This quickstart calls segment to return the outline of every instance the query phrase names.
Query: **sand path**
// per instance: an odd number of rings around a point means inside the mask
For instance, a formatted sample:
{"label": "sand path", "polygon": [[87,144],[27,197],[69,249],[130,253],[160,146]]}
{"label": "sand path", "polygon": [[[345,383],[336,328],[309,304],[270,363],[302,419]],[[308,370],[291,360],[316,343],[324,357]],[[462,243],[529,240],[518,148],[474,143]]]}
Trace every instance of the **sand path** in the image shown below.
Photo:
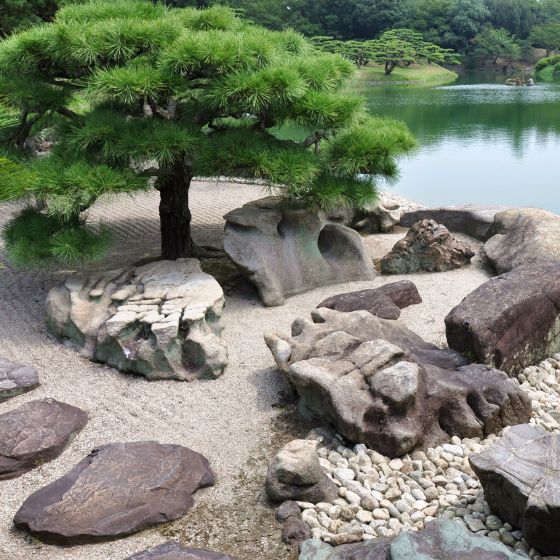
{"label": "sand path", "polygon": [[[175,537],[187,543],[217,549],[234,554],[240,560],[291,560],[296,554],[279,542],[280,527],[274,520],[272,510],[266,507],[263,486],[267,463],[276,448],[292,438],[303,435],[308,427],[296,417],[293,406],[285,403],[286,386],[261,336],[264,331],[287,330],[295,317],[305,315],[324,298],[340,292],[381,285],[401,278],[393,277],[324,288],[293,298],[281,308],[264,308],[251,290],[240,290],[226,297],[223,336],[229,347],[230,364],[223,377],[216,381],[187,383],[146,381],[85,360],[59,344],[45,332],[44,302],[48,289],[64,275],[64,271],[38,273],[13,270],[5,261],[0,271],[0,356],[33,365],[40,371],[42,386],[36,390],[0,405],[0,412],[6,412],[30,400],[52,397],[87,410],[91,421],[58,459],[14,480],[0,482],[0,560],[122,560],[133,553]],[[12,528],[12,517],[27,496],[65,473],[96,446],[117,441],[150,440],[186,445],[207,456],[218,476],[217,485],[196,495],[196,507],[182,520],[113,542],[67,548],[45,545]],[[158,252],[157,193],[104,201],[93,210],[90,218],[107,222],[116,233],[116,242],[110,256],[99,267],[119,267]],[[440,344],[445,342],[443,317],[468,293],[487,279],[488,274],[476,263],[461,270],[447,273],[410,275],[424,299],[424,304],[404,310],[402,320],[427,340]],[[224,213],[263,194],[255,186],[220,183],[196,183],[191,191],[195,241],[220,246]],[[370,237],[365,241],[372,256],[381,257],[403,233]],[[14,209],[0,205],[0,228]]]}

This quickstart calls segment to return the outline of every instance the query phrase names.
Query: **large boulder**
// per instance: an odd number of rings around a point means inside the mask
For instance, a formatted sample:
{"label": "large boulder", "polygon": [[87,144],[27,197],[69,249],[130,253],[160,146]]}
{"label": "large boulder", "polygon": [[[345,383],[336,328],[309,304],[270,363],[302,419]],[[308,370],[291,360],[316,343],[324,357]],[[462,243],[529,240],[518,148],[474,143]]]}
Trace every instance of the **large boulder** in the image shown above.
{"label": "large boulder", "polygon": [[379,268],[383,274],[404,274],[422,271],[435,272],[447,271],[459,268],[468,264],[474,255],[470,246],[452,235],[446,227],[432,220],[422,220],[411,227],[406,236],[395,245],[392,250],[379,261]]}
{"label": "large boulder", "polygon": [[491,279],[468,295],[462,302],[451,311],[445,319],[448,343],[451,348],[483,363],[510,373],[520,372],[526,367],[536,364],[560,350],[560,261],[520,266],[510,272]]}
{"label": "large boulder", "polygon": [[221,332],[220,318],[224,303],[224,293],[215,279],[201,270],[199,261],[195,259],[180,259],[176,261],[157,261],[135,268],[96,273],[71,278],[50,290],[47,300],[48,326],[58,338],[78,348],[85,357],[105,363],[124,371],[140,374],[151,380],[170,379],[189,381],[199,378],[214,378],[222,374],[227,364],[227,349],[219,336]]}
{"label": "large boulder", "polygon": [[269,498],[274,502],[284,502],[288,500],[304,501],[316,503],[323,501],[333,501],[338,495],[338,488],[326,475],[321,468],[317,451],[318,442],[310,440],[293,440],[284,446],[273,459],[269,466],[266,481],[266,488]]}
{"label": "large boulder", "polygon": [[488,206],[468,204],[443,207],[429,208],[412,210],[406,212],[401,216],[400,225],[410,227],[419,221],[426,220],[433,220],[440,224],[442,224],[452,232],[457,233],[462,233],[481,241],[485,241],[491,236],[491,228],[497,213],[505,211],[509,207],[501,206]]}
{"label": "large boulder", "polygon": [[444,560],[521,560],[527,557],[514,552],[498,541],[484,536],[475,535],[459,523],[444,519],[438,519],[427,524],[424,530],[417,532],[404,532],[392,540],[385,538],[368,540],[360,543],[345,545],[334,548],[320,541],[310,540],[303,543],[298,560]]}
{"label": "large boulder", "polygon": [[371,279],[375,273],[373,264],[366,252],[359,234],[346,226],[329,221],[322,213],[302,208],[287,207],[279,197],[270,197],[251,202],[227,214],[224,241],[225,251],[242,272],[256,287],[265,306],[283,305],[287,297],[308,291],[317,287],[337,283]]}
{"label": "large boulder", "polygon": [[87,414],[78,408],[52,399],[46,399],[27,403],[12,411],[0,415],[0,480],[15,478],[59,456],[69,442],[87,423]]}
{"label": "large boulder", "polygon": [[380,319],[363,310],[346,314],[321,307],[312,313],[312,321],[299,319],[292,324],[292,336],[266,335],[265,339],[279,366],[286,374],[298,395],[300,411],[334,427],[338,433],[352,442],[365,443],[386,456],[395,457],[419,449],[433,447],[449,440],[451,436],[468,437],[482,437],[500,430],[505,426],[529,421],[531,409],[529,401],[519,387],[506,377],[505,373],[479,365],[468,365],[460,355],[450,350],[443,350],[427,343],[399,322]]}
{"label": "large boulder", "polygon": [[22,365],[0,357],[0,401],[5,400],[32,390],[39,386],[39,377],[36,369],[30,366]]}
{"label": "large boulder", "polygon": [[525,538],[532,546],[547,555],[560,555],[560,435],[546,432],[543,428],[527,424],[510,428],[497,443],[470,457],[470,462],[484,489],[485,497],[490,507],[501,519],[522,530]]}
{"label": "large boulder", "polygon": [[360,310],[364,310],[368,311],[372,314],[385,319],[399,319],[402,309],[412,305],[421,303],[422,299],[414,283],[403,279],[402,281],[390,283],[375,289],[368,289],[354,292],[339,294],[331,297],[320,303],[317,307],[325,307],[339,311],[346,312],[350,312]]}
{"label": "large boulder", "polygon": [[235,560],[232,556],[226,555],[222,553],[201,549],[187,547],[183,547],[179,542],[171,541],[145,551],[140,552],[129,557],[125,560]]}
{"label": "large boulder", "polygon": [[520,265],[542,263],[547,263],[560,260],[560,217],[547,211],[533,208],[512,209],[497,214],[490,232],[491,237],[484,245],[483,250],[490,262],[500,274],[507,272]]}
{"label": "large boulder", "polygon": [[213,485],[214,477],[207,460],[201,455],[187,448],[177,445],[166,445],[148,441],[110,444],[96,449],[65,475],[31,495],[24,503],[14,517],[15,526],[47,541],[68,544],[91,542],[124,536],[153,525],[175,520],[183,516],[193,505],[192,495],[197,489]]}

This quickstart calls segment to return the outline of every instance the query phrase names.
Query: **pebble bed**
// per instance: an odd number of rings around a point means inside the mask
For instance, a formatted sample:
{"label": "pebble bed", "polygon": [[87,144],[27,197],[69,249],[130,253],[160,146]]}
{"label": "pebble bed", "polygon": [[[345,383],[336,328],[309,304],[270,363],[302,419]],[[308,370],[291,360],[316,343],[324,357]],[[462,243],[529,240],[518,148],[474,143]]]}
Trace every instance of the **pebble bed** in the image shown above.
{"label": "pebble bed", "polygon": [[[359,443],[351,449],[340,445],[335,449],[320,446],[318,450],[322,467],[339,488],[339,497],[332,503],[298,503],[302,509],[302,518],[309,526],[313,537],[334,545],[346,544],[379,537],[392,537],[404,531],[421,530],[428,521],[441,517],[459,521],[474,533],[496,539],[523,555],[538,560],[543,557],[523,539],[522,533],[492,514],[485,500],[482,488],[468,461],[468,455],[479,452],[499,439],[499,435],[492,435],[484,440],[452,438],[450,443],[424,451],[416,451],[401,458],[391,460]],[[511,381],[519,384],[532,401],[532,422],[551,432],[560,432],[560,354],[556,354],[538,365],[527,368]],[[560,559],[551,555],[547,560]]]}

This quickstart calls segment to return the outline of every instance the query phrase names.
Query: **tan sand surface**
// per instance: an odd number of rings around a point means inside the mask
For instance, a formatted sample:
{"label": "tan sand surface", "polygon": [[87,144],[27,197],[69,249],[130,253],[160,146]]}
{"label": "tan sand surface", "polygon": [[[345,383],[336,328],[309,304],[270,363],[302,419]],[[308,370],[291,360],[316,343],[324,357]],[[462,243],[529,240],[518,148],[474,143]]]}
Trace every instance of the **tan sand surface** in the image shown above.
{"label": "tan sand surface", "polygon": [[[59,458],[15,480],[0,482],[0,560],[122,560],[133,553],[173,538],[234,554],[240,560],[294,560],[296,553],[280,543],[280,525],[274,521],[273,510],[267,507],[263,487],[268,460],[282,443],[304,434],[310,426],[299,419],[287,398],[287,387],[262,339],[263,331],[286,330],[297,316],[305,315],[323,299],[339,292],[378,286],[402,277],[378,277],[373,281],[326,287],[293,298],[282,308],[263,308],[252,289],[240,288],[227,296],[223,320],[225,328],[223,336],[229,347],[230,365],[219,380],[193,383],[151,382],[88,361],[56,342],[46,331],[44,302],[48,289],[65,275],[64,271],[29,272],[14,270],[0,254],[0,356],[34,365],[40,372],[42,385],[38,389],[0,405],[0,412],[5,412],[33,399],[52,397],[87,410],[90,418],[88,425]],[[27,496],[62,475],[95,447],[109,442],[148,440],[182,444],[206,455],[218,476],[216,487],[198,492],[194,509],[182,520],[112,542],[66,548],[46,545],[12,528],[12,517]],[[109,259],[97,266],[116,268],[157,252],[159,247],[156,193],[102,201],[91,213],[91,219],[108,223],[117,234]],[[408,276],[417,286],[425,302],[403,311],[402,320],[427,340],[440,344],[445,343],[443,318],[454,305],[489,277],[478,262],[461,270],[437,274],[417,274]],[[191,191],[195,241],[220,246],[224,213],[264,194],[257,186],[222,183],[196,183]],[[401,237],[403,233],[371,236],[365,240],[372,257],[380,257]],[[0,205],[0,228],[14,208]]]}

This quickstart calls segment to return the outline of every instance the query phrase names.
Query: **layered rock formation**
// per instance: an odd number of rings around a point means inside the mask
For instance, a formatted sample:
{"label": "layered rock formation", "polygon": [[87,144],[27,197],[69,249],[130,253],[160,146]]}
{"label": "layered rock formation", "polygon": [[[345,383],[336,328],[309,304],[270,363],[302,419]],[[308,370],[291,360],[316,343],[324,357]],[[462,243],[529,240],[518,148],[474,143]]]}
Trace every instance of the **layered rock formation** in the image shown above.
{"label": "layered rock formation", "polygon": [[527,422],[530,417],[530,403],[521,390],[502,372],[479,365],[468,365],[460,355],[450,350],[443,350],[427,343],[399,322],[380,319],[363,310],[346,314],[321,307],[312,313],[312,321],[299,319],[292,324],[292,336],[267,335],[265,339],[279,366],[284,372],[300,397],[299,406],[303,414],[311,415],[332,426],[343,436],[353,442],[364,443],[388,457],[401,456],[415,449],[433,447],[448,440],[454,435],[461,437],[481,437],[500,430],[507,425]]}
{"label": "layered rock formation", "polygon": [[136,268],[111,271],[70,278],[50,291],[47,300],[48,325],[51,331],[62,340],[70,343],[88,358],[108,364],[121,370],[140,374],[151,380],[172,379],[187,381],[199,378],[214,378],[222,374],[227,364],[227,349],[219,336],[221,331],[220,318],[224,303],[223,291],[215,279],[201,270],[199,261],[195,259],[182,259],[175,261],[158,261]]}
{"label": "layered rock formation", "polygon": [[0,357],[0,401],[7,399],[32,390],[39,386],[39,377],[35,368],[17,363],[11,361]]}
{"label": "layered rock formation", "polygon": [[127,560],[236,560],[232,557],[218,552],[187,547],[183,547],[179,542],[171,541],[145,551],[130,556]]}
{"label": "layered rock formation", "polygon": [[264,304],[268,306],[283,305],[287,297],[329,284],[370,279],[375,275],[373,265],[365,250],[359,234],[350,228],[330,221],[320,213],[306,209],[286,207],[280,198],[270,197],[251,202],[225,215],[226,221],[224,243],[225,251],[242,272],[256,287]]}

